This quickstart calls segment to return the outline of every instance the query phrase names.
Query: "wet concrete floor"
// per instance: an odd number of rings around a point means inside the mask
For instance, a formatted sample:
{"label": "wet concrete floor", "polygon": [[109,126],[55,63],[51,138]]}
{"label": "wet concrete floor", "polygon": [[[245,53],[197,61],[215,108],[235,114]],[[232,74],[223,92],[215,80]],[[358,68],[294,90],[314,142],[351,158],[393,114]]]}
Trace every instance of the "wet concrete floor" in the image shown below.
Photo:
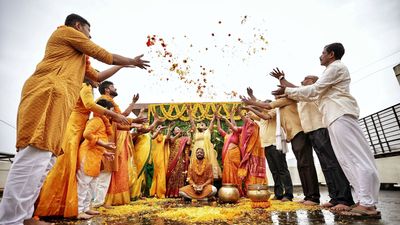
{"label": "wet concrete floor", "polygon": [[[134,224],[155,224],[159,225],[168,224],[254,224],[265,224],[284,225],[295,224],[306,225],[310,224],[347,225],[400,225],[400,187],[394,190],[381,190],[379,196],[378,210],[381,211],[382,219],[376,219],[356,218],[345,216],[336,215],[325,209],[315,208],[303,208],[292,211],[287,211],[256,209],[250,211],[250,213],[244,213],[239,217],[232,218],[227,220],[213,219],[209,221],[191,222],[181,218],[177,220],[173,219],[163,218],[155,216],[156,211],[152,210],[152,205],[142,211],[139,210],[137,213],[120,216],[110,215],[103,215],[97,216],[87,221],[81,221],[66,219],[45,219],[54,223],[62,225],[66,224],[83,225],[94,225],[107,224],[111,225]],[[321,202],[323,203],[329,200],[326,187],[321,187]],[[175,207],[178,208],[187,207],[183,204],[173,204],[168,206],[168,210]],[[295,187],[295,193],[301,193],[301,188]],[[196,210],[200,212],[207,209],[200,206]],[[300,194],[294,197],[300,199]]]}

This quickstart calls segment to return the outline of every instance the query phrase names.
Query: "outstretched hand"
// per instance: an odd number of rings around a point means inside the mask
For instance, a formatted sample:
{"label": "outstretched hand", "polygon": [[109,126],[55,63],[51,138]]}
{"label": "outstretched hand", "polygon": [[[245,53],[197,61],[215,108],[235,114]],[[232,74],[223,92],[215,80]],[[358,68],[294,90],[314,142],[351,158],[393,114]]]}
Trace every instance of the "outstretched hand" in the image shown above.
{"label": "outstretched hand", "polygon": [[255,100],[257,99],[255,97],[253,91],[251,87],[247,87],[247,90],[246,88],[248,96],[252,99]]}
{"label": "outstretched hand", "polygon": [[283,71],[279,70],[279,68],[275,68],[275,70],[274,68],[272,72],[270,72],[270,74],[271,76],[277,78],[275,79],[279,79],[282,75],[284,78],[285,74]]}
{"label": "outstretched hand", "polygon": [[287,86],[279,85],[277,86],[280,88],[276,89],[278,90],[272,91],[272,95],[276,96],[278,98],[286,97],[285,91],[286,87]]}
{"label": "outstretched hand", "polygon": [[252,104],[253,100],[249,97],[247,97],[240,95],[239,97],[243,103],[247,104],[245,105]]}
{"label": "outstretched hand", "polygon": [[134,95],[132,99],[132,103],[136,103],[139,99],[139,93],[138,93]]}
{"label": "outstretched hand", "polygon": [[124,116],[120,114],[117,114],[115,118],[113,118],[114,121],[123,125],[129,125],[130,123],[130,121]]}
{"label": "outstretched hand", "polygon": [[147,69],[147,67],[150,67],[149,63],[151,62],[147,60],[142,60],[141,58],[145,55],[141,54],[143,55],[136,56],[133,60],[133,64],[132,62],[133,65],[142,69]]}

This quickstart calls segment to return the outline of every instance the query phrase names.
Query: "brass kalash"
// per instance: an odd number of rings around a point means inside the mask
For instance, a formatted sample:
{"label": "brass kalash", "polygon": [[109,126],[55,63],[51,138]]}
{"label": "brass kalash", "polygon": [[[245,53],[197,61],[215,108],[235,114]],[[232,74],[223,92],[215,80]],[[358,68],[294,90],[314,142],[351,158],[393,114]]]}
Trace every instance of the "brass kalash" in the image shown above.
{"label": "brass kalash", "polygon": [[218,194],[219,201],[222,203],[236,203],[240,198],[240,194],[239,192],[236,184],[227,183],[223,183],[221,188],[219,189]]}
{"label": "brass kalash", "polygon": [[253,208],[266,208],[270,207],[270,203],[269,199],[271,195],[271,194],[268,189],[268,185],[264,184],[251,184],[253,185],[248,185],[247,193],[247,197],[251,199],[252,203],[253,204],[251,204]]}

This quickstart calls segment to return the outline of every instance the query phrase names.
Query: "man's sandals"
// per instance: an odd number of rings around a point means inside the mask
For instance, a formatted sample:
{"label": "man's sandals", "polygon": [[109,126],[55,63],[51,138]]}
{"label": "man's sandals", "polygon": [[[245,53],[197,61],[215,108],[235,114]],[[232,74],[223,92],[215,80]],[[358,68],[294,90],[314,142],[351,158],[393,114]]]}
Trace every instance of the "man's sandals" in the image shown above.
{"label": "man's sandals", "polygon": [[356,208],[353,208],[349,211],[344,211],[339,214],[341,216],[350,216],[355,218],[364,219],[381,219],[381,212],[376,210],[372,211],[373,210],[366,210],[355,207]]}

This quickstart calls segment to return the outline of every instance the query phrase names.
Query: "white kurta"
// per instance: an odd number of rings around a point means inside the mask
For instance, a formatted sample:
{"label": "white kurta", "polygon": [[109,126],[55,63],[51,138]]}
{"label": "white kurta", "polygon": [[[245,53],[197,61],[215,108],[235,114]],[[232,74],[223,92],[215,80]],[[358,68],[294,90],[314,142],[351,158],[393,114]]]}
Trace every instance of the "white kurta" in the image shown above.
{"label": "white kurta", "polygon": [[321,77],[314,84],[295,88],[286,88],[285,92],[289,98],[300,101],[313,101],[317,98],[319,109],[322,114],[324,124],[328,128],[333,149],[336,156],[342,169],[350,183],[355,188],[355,200],[360,202],[362,206],[372,206],[376,205],[378,201],[379,185],[378,173],[375,164],[374,157],[366,139],[358,123],[359,109],[356,101],[350,93],[350,75],[348,69],[339,59],[328,65]]}

